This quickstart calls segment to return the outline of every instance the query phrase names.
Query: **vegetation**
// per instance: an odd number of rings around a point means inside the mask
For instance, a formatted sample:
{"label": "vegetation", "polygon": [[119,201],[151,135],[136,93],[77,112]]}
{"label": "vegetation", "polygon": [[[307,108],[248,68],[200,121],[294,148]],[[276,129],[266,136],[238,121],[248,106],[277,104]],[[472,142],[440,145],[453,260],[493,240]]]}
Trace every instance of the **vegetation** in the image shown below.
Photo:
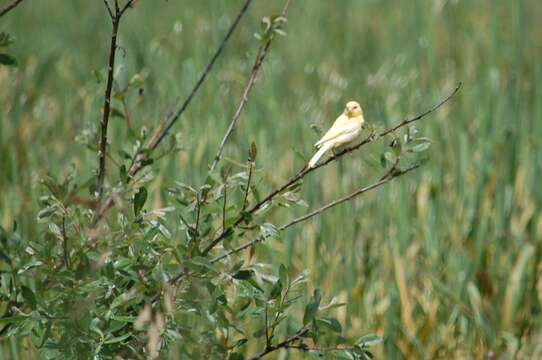
{"label": "vegetation", "polygon": [[[505,1],[343,1],[293,2],[235,1],[137,1],[120,18],[113,71],[109,73],[112,20],[126,2],[109,1],[109,12],[102,1],[19,1],[0,4],[0,224],[0,358],[144,358],[159,355],[174,358],[309,358],[537,358],[542,357],[542,219],[541,154],[542,83],[540,2],[533,0]],[[368,125],[360,145],[335,154],[314,170],[303,169],[313,152],[312,145],[350,99],[361,102]],[[217,158],[217,150],[232,119],[237,125]],[[182,107],[202,73],[207,76],[186,107]],[[249,4],[229,38],[223,40],[245,4]],[[225,44],[210,71],[204,71],[215,51]],[[99,147],[108,149],[104,161],[99,163]],[[100,122],[107,118],[108,143]]]}

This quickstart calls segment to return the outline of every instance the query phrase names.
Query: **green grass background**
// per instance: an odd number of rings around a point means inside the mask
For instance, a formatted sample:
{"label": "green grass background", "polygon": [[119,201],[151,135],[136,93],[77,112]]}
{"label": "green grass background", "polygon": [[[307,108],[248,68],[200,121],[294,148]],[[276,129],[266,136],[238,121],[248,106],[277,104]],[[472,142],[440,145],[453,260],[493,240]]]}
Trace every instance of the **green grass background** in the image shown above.
{"label": "green grass background", "polygon": [[[311,129],[311,123],[327,128],[350,98],[362,103],[368,123],[391,124],[428,108],[462,80],[464,85],[457,99],[418,125],[420,133],[433,139],[430,162],[420,170],[362,198],[332,210],[302,226],[292,227],[281,238],[260,249],[260,256],[288,264],[299,271],[310,267],[310,288],[318,286],[329,297],[334,294],[349,305],[337,313],[348,335],[375,333],[386,337],[376,354],[382,358],[491,358],[492,354],[510,358],[542,358],[541,306],[542,298],[542,26],[542,3],[537,0],[351,0],[321,1],[293,0],[286,29],[289,36],[275,40],[241,121],[224,154],[229,158],[244,162],[250,142],[258,143],[258,165],[269,186],[286,180],[310,155],[317,136]],[[15,219],[23,236],[38,237],[42,229],[36,220],[40,193],[39,178],[49,172],[61,177],[74,165],[80,180],[87,179],[97,166],[96,152],[84,148],[76,139],[86,132],[94,131],[99,121],[104,85],[97,82],[93,70],[105,71],[110,28],[102,1],[26,1],[0,21],[0,31],[9,31],[18,39],[9,51],[19,59],[19,68],[0,68],[0,225],[9,229]],[[244,1],[142,1],[126,15],[121,26],[118,80],[125,83],[135,72],[147,74],[143,95],[131,92],[127,101],[135,126],[153,129],[176,100],[186,96]],[[255,0],[199,94],[173,130],[181,133],[186,150],[160,162],[151,188],[156,207],[164,201],[163,188],[177,180],[200,184],[218,143],[236,107],[258,46],[252,34],[258,30],[261,17],[281,10],[282,2]],[[312,209],[379,177],[374,164],[383,146],[373,145],[307,177],[302,194]],[[113,150],[119,151],[126,136],[124,119],[114,117],[110,122]],[[3,355],[24,359],[24,343],[0,343]],[[276,224],[308,210],[298,208],[276,214]]]}

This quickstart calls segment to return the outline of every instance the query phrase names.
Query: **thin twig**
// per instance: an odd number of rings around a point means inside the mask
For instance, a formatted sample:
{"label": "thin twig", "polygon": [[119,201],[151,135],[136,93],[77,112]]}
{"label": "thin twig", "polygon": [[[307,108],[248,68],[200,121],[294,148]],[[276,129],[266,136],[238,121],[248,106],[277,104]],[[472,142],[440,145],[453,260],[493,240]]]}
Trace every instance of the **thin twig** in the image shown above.
{"label": "thin twig", "polygon": [[133,128],[131,120],[131,116],[125,99],[123,97],[121,100],[123,106],[124,114],[124,115],[128,129],[132,129]]}
{"label": "thin twig", "polygon": [[379,187],[389,182],[395,178],[403,175],[418,168],[421,165],[417,164],[406,169],[390,175],[386,176],[380,180],[368,186],[359,189],[355,191],[348,195],[331,202],[315,210],[297,218],[283,225],[278,228],[280,231],[284,230],[297,223],[305,221],[330,209],[331,208],[341,204],[354,198],[366,192]]}
{"label": "thin twig", "polygon": [[124,13],[128,8],[132,8],[136,0],[131,0],[127,1],[123,8],[119,11],[119,16],[122,16]]}
{"label": "thin twig", "polygon": [[[153,150],[158,146],[168,133],[170,130],[187,108],[205,80],[207,76],[211,71],[216,61],[219,57],[224,49],[226,44],[248,8],[252,0],[246,0],[222,41],[217,49],[190,93],[186,99],[178,109],[177,111],[173,111],[162,121],[153,134],[148,144],[147,148]],[[134,176],[141,168],[141,163],[147,156],[139,152],[134,157],[128,172],[130,177]]]}
{"label": "thin twig", "polygon": [[12,10],[20,4],[23,0],[15,0],[15,1],[10,4],[9,4],[4,8],[0,11],[0,17],[4,16],[6,14]]}
{"label": "thin twig", "polygon": [[63,239],[63,253],[65,265],[68,270],[70,269],[69,261],[68,246],[68,240],[65,223],[65,215],[63,215],[62,218],[61,230],[61,234]]}
{"label": "thin twig", "polygon": [[103,0],[105,6],[108,12],[111,19],[114,17],[113,12],[108,2],[108,0]]}
{"label": "thin twig", "polygon": [[248,177],[245,191],[242,205],[242,209],[241,212],[244,212],[248,204],[248,196],[250,189],[253,173],[254,162],[249,160],[248,165]]}
{"label": "thin twig", "polygon": [[260,359],[271,353],[283,348],[287,348],[297,341],[301,339],[304,335],[308,333],[309,329],[305,327],[303,327],[295,334],[281,342],[274,345],[266,345],[266,348],[256,355],[249,359],[254,360]]}
{"label": "thin twig", "polygon": [[199,227],[200,219],[201,207],[202,203],[201,202],[200,195],[198,192],[196,199],[196,208],[197,206],[196,213],[196,221],[194,226],[194,230],[193,239],[195,244],[197,244],[198,231]]}
{"label": "thin twig", "polygon": [[108,65],[108,71],[106,87],[104,97],[103,112],[100,124],[99,167],[96,188],[97,199],[101,199],[103,192],[103,188],[106,172],[107,137],[108,125],[111,109],[111,97],[114,80],[114,70],[116,54],[118,30],[122,16],[128,7],[132,6],[133,0],[128,1],[122,9],[119,9],[118,1],[115,0],[115,11],[114,13],[106,0],[103,0],[112,22],[112,31],[110,45]]}
{"label": "thin twig", "polygon": [[[258,73],[268,52],[275,35],[273,33],[260,48],[256,56],[249,78],[242,95],[240,102],[219,145],[212,163],[209,170],[213,171],[220,160],[222,153],[227,142],[236,127],[239,120],[240,116],[244,109],[248,100],[248,96],[254,85],[258,75]],[[282,16],[285,17],[290,4],[291,0],[287,0],[282,11]]]}
{"label": "thin twig", "polygon": [[222,229],[225,230],[226,228],[226,216],[227,198],[227,175],[224,180],[224,196],[222,210]]}
{"label": "thin twig", "polygon": [[[282,231],[294,225],[307,220],[324,212],[334,207],[352,199],[364,193],[382,186],[389,182],[395,178],[402,176],[411,171],[416,169],[421,165],[417,164],[403,170],[398,170],[394,172],[395,166],[387,172],[376,182],[368,186],[359,189],[348,195],[331,202],[313,211],[292,220],[277,228],[278,231]],[[222,255],[216,257],[211,260],[213,264],[251,247],[265,239],[262,235],[254,240],[244,243]]]}
{"label": "thin twig", "polygon": [[236,111],[233,116],[227,129],[219,145],[216,153],[210,168],[212,172],[215,168],[220,158],[225,145],[232,133],[248,100],[248,96],[255,83],[257,76],[259,70],[271,44],[271,39],[269,39],[265,45],[266,46],[261,47],[256,56],[256,59],[251,71],[248,81],[243,92],[241,99]]}
{"label": "thin twig", "polygon": [[338,345],[334,347],[325,347],[321,348],[313,346],[311,347],[304,344],[297,345],[293,344],[290,344],[285,346],[286,349],[292,349],[299,350],[305,352],[334,352],[338,351],[353,350],[357,348],[354,346],[350,346]]}
{"label": "thin twig", "polygon": [[265,304],[265,309],[264,326],[265,334],[266,346],[270,346],[271,345],[270,343],[271,339],[269,335],[268,328],[268,301],[266,301]]}
{"label": "thin twig", "polygon": [[[284,191],[297,183],[307,175],[315,170],[325,166],[330,163],[339,159],[345,155],[354,151],[372,142],[377,139],[384,137],[400,128],[419,120],[430,114],[438,109],[447,102],[454,97],[461,87],[461,82],[457,87],[447,96],[438,103],[428,110],[414,117],[406,119],[387,129],[377,134],[371,134],[357,145],[347,148],[331,156],[324,161],[311,168],[304,166],[291,178],[278,188],[272,191],[260,201],[247,211],[248,214],[253,214],[264,206],[269,203]],[[229,228],[224,230],[218,237],[211,241],[207,247],[203,249],[202,254],[205,255],[209,252],[226,237],[230,235],[233,229],[241,224],[246,219],[243,213]]]}

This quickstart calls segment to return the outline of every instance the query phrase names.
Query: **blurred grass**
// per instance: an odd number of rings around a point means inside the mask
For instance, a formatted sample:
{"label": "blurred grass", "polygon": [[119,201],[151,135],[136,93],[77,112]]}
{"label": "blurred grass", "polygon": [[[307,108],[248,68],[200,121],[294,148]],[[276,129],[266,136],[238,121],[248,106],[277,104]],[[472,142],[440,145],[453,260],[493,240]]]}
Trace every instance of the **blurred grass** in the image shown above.
{"label": "blurred grass", "polygon": [[[320,286],[325,294],[336,294],[349,305],[339,313],[349,335],[373,332],[386,337],[379,356],[386,358],[490,358],[491,354],[522,358],[542,358],[541,306],[542,296],[542,192],[541,179],[542,99],[542,4],[536,0],[429,1],[351,0],[310,2],[294,1],[289,15],[288,36],[275,42],[237,131],[226,150],[226,157],[243,161],[251,140],[258,144],[259,165],[270,183],[280,183],[303,163],[298,151],[309,157],[316,135],[310,128],[311,123],[327,128],[349,98],[361,101],[368,122],[390,124],[430,106],[461,80],[465,83],[459,98],[419,125],[421,132],[434,140],[431,160],[423,169],[375,193],[335,209],[305,226],[292,228],[278,241],[261,248],[262,255],[289,263],[297,269],[311,268],[311,286]],[[0,68],[0,226],[9,227],[16,219],[24,236],[37,237],[41,233],[36,221],[39,193],[39,178],[47,172],[64,176],[73,164],[81,181],[89,177],[97,163],[96,153],[85,149],[74,140],[84,131],[93,133],[98,122],[103,88],[91,71],[104,71],[110,26],[101,2],[51,0],[46,2],[28,2],[1,20],[0,31],[11,31],[18,39],[11,52],[19,58],[19,68]],[[128,102],[135,125],[151,129],[167,112],[177,96],[185,97],[243,1],[183,1],[171,2],[142,1],[125,19],[119,40],[123,49],[117,76],[122,83],[136,73],[147,73],[144,94],[131,93]],[[279,2],[255,1],[212,74],[175,129],[182,134],[187,150],[160,162],[154,189],[159,191],[176,180],[199,183],[236,106],[258,44],[252,35],[258,29],[260,17],[279,10]],[[383,146],[375,145],[305,180],[303,194],[311,207],[329,201],[378,176],[371,165]],[[113,118],[110,139],[126,138],[123,119]],[[277,224],[294,214],[277,214]]]}

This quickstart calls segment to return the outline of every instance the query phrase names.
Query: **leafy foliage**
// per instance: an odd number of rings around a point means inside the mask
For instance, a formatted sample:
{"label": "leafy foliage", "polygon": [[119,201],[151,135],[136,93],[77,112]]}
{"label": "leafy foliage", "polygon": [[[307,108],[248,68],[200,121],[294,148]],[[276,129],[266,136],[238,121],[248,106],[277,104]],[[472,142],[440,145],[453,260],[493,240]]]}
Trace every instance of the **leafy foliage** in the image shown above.
{"label": "leafy foliage", "polygon": [[[252,143],[247,164],[241,171],[231,174],[229,169],[209,173],[204,184],[198,187],[178,182],[167,187],[168,205],[154,210],[147,203],[150,176],[144,176],[136,182],[126,181],[122,175],[109,191],[121,210],[94,227],[93,218],[100,209],[92,196],[94,189],[93,178],[81,184],[76,183],[75,172],[60,182],[51,174],[41,181],[45,191],[41,199],[42,208],[37,217],[46,226],[37,241],[19,238],[15,228],[9,232],[2,230],[2,297],[9,300],[5,307],[2,322],[5,336],[30,337],[33,345],[47,358],[109,356],[116,354],[126,357],[156,356],[173,348],[190,357],[197,357],[204,353],[214,357],[241,358],[248,342],[264,342],[264,351],[271,351],[279,341],[281,333],[286,334],[293,329],[299,336],[281,346],[306,351],[320,351],[320,346],[358,358],[372,356],[366,348],[378,342],[376,338],[362,338],[348,347],[348,339],[341,335],[342,325],[330,314],[337,304],[322,305],[323,295],[318,288],[306,303],[303,318],[296,320],[291,311],[303,302],[306,273],[293,277],[286,266],[248,261],[233,255],[223,260],[211,257],[211,249],[220,244],[224,251],[237,252],[234,244],[246,237],[265,239],[280,237],[280,231],[266,220],[271,210],[302,204],[299,183],[288,189],[262,211],[252,212],[246,210],[262,199],[257,184],[262,184],[261,173],[254,168],[257,155],[256,145]],[[399,165],[402,152],[398,151],[389,172]],[[137,137],[131,148],[141,148]],[[121,168],[129,167],[129,155]],[[407,145],[417,140],[406,139]],[[400,140],[393,139],[394,148]]]}
{"label": "leafy foliage", "polygon": [[[312,121],[324,130],[339,110],[343,96],[360,96],[370,124],[377,119],[387,123],[431,102],[437,88],[447,87],[461,76],[469,86],[451,114],[442,113],[422,131],[434,141],[428,151],[433,157],[421,176],[408,179],[408,186],[395,186],[354,204],[334,210],[312,226],[277,232],[281,222],[366,181],[380,170],[379,155],[388,152],[385,169],[392,167],[399,147],[390,147],[391,137],[318,173],[277,196],[259,230],[247,224],[229,234],[222,244],[230,249],[251,236],[268,235],[265,246],[213,264],[213,256],[194,256],[192,268],[218,267],[220,275],[234,262],[245,260],[239,272],[263,261],[273,265],[265,272],[277,276],[277,264],[284,261],[293,277],[306,266],[312,268],[307,293],[290,311],[296,322],[282,321],[273,339],[280,342],[299,327],[314,286],[321,288],[324,305],[332,294],[349,305],[323,317],[338,318],[350,345],[363,333],[385,334],[384,342],[375,349],[385,357],[455,358],[463,355],[530,358],[525,349],[535,349],[540,327],[539,307],[540,255],[536,243],[540,233],[540,190],[536,180],[541,167],[536,155],[540,130],[539,114],[540,70],[536,65],[536,42],[540,32],[529,10],[537,1],[520,2],[418,2],[415,14],[394,2],[318,2],[288,23],[289,40],[278,38],[246,111],[234,146],[226,150],[230,168],[227,180],[247,182],[232,176],[247,170],[236,162],[245,160],[251,140],[259,144],[253,189],[262,197],[309,154],[313,135],[306,132]],[[118,75],[113,92],[113,113],[107,195],[115,193],[115,208],[100,223],[100,231],[86,236],[103,254],[124,240],[110,237],[106,227],[134,218],[132,201],[143,185],[149,195],[139,214],[143,223],[153,211],[163,209],[162,231],[169,230],[174,245],[190,231],[179,223],[195,224],[194,212],[180,213],[175,195],[166,190],[182,182],[199,191],[208,175],[204,168],[225,125],[221,114],[230,110],[254,51],[247,35],[234,36],[217,68],[175,130],[182,131],[183,152],[160,158],[165,147],[158,148],[141,174],[145,179],[126,188],[128,159],[149,140],[144,128],[153,128],[177,95],[183,95],[195,73],[204,67],[210,44],[215,42],[238,4],[227,2],[216,4],[215,16],[209,16],[205,3],[171,2],[156,6],[161,22],[136,7],[121,29]],[[105,41],[109,27],[80,28],[79,12],[98,14],[102,2],[81,2],[82,9],[62,6],[47,22],[46,32],[34,17],[51,5],[29,2],[32,6],[3,19],[17,37],[16,45],[1,51],[17,55],[19,68],[0,67],[4,91],[1,101],[0,214],[6,234],[43,248],[46,233],[55,234],[55,246],[62,244],[62,219],[37,223],[39,195],[48,196],[48,190],[35,184],[47,168],[61,184],[72,160],[78,166],[72,180],[79,188],[66,207],[91,216],[97,210],[90,175],[95,166],[97,118],[104,85],[91,80],[89,70],[104,65],[106,54],[93,45]],[[33,265],[29,256],[27,269],[18,276],[16,307],[27,314],[40,308],[42,292],[35,290],[44,264]],[[136,317],[142,346],[146,348],[148,331],[170,321],[163,310],[153,319],[153,307],[142,307]],[[245,323],[250,332],[229,355],[238,358],[264,348],[264,339],[251,336],[262,324],[261,318]],[[227,214],[225,227],[214,218],[214,230],[229,227],[236,218],[246,185],[237,191],[226,192]],[[2,333],[1,354],[19,348],[22,355],[34,348],[29,338],[5,336],[15,328],[12,324]],[[123,90],[131,73],[149,74],[140,85],[123,93],[134,126],[128,132],[125,107],[115,93]],[[68,248],[77,240],[76,223],[67,220]],[[306,338],[306,353],[291,349],[294,355],[311,357],[312,338]],[[94,149],[87,151],[70,143],[76,135]],[[166,29],[178,20],[184,32],[172,36]],[[163,238],[159,225],[150,230],[148,239]],[[255,1],[250,14],[273,5]],[[400,134],[403,157],[413,156]],[[176,276],[184,265],[171,261]],[[63,251],[56,252],[54,262],[63,261]],[[175,352],[181,338],[166,348]],[[202,248],[210,238],[198,235]],[[140,245],[138,255],[152,256]],[[6,310],[10,301],[3,297],[0,305]],[[78,257],[72,254],[67,261],[77,265]],[[79,49],[60,54],[58,48]],[[336,192],[329,185],[340,179]],[[243,20],[240,26],[260,25]],[[114,259],[127,248],[115,250]],[[351,220],[352,208],[360,215]],[[257,196],[250,192],[249,206]],[[220,245],[212,255],[223,254]],[[83,234],[95,231],[83,226]],[[97,276],[99,265],[90,269]],[[172,145],[181,147],[173,136]]]}

